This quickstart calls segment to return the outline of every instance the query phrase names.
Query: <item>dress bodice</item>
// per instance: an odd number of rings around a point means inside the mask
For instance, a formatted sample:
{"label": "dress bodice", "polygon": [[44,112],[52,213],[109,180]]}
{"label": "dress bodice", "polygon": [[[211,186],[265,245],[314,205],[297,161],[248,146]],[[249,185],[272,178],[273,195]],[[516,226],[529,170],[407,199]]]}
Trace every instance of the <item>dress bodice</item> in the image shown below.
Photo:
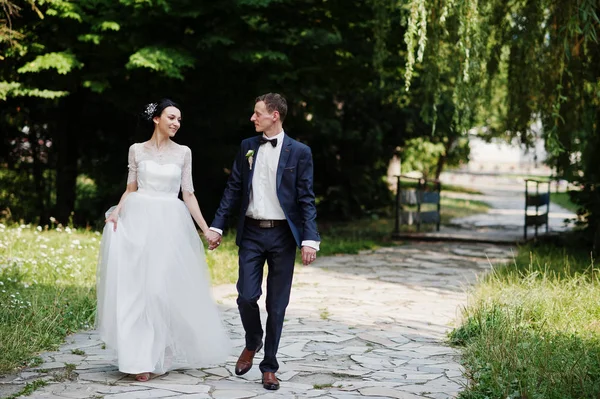
{"label": "dress bodice", "polygon": [[139,192],[150,192],[177,195],[180,189],[192,193],[194,191],[191,172],[191,152],[189,148],[170,141],[160,149],[157,149],[149,143],[138,143],[134,144],[130,147],[128,160],[129,162],[129,171],[127,183],[137,182]]}

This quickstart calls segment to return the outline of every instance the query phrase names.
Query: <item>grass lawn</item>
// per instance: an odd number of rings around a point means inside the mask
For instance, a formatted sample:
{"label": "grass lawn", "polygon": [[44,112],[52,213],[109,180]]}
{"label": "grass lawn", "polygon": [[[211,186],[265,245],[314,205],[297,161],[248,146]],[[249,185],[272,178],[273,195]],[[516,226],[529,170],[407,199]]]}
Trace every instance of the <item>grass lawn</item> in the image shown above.
{"label": "grass lawn", "polygon": [[579,210],[579,206],[571,201],[570,197],[568,192],[562,192],[556,193],[552,192],[550,196],[551,202],[575,213]]}
{"label": "grass lawn", "polygon": [[462,325],[450,334],[450,342],[464,347],[463,361],[470,381],[467,389],[459,397],[464,399],[485,398],[531,398],[560,399],[599,398],[600,394],[600,276],[589,253],[584,250],[559,248],[548,244],[522,246],[512,264],[497,267],[494,271],[482,279],[471,294]]}
{"label": "grass lawn", "polygon": [[40,361],[32,356],[42,350],[52,350],[62,343],[65,335],[78,330],[90,328],[93,324],[95,305],[95,270],[100,238],[100,233],[82,232],[71,229],[60,229],[49,231],[39,231],[36,227],[26,226],[6,227],[0,224],[0,373],[7,372],[22,366],[35,364]]}
{"label": "grass lawn", "polygon": [[[96,301],[95,290],[96,266],[101,235],[97,232],[51,226],[42,227],[27,225],[7,226],[0,224],[0,374],[26,366],[39,363],[40,359],[35,357],[37,353],[56,349],[63,341],[65,336],[79,330],[93,328]],[[389,239],[395,223],[392,219],[369,219],[342,223],[323,223],[319,225],[322,236],[322,248],[319,255],[349,254],[395,244]],[[237,251],[234,232],[228,232],[217,251],[207,251],[207,260],[213,284],[234,283],[237,279]],[[487,210],[486,205],[478,202],[443,198],[442,203],[443,220]],[[414,229],[414,226],[402,226],[406,229]]]}

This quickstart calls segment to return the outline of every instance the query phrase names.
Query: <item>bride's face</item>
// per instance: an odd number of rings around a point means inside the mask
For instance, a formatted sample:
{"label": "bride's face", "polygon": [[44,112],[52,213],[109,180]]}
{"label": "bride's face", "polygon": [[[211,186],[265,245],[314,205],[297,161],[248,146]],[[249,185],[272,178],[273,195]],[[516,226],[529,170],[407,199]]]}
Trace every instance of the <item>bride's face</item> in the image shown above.
{"label": "bride's face", "polygon": [[169,137],[173,137],[177,132],[180,126],[181,120],[181,113],[179,109],[170,105],[169,107],[165,108],[159,118],[155,116],[154,121],[159,132]]}

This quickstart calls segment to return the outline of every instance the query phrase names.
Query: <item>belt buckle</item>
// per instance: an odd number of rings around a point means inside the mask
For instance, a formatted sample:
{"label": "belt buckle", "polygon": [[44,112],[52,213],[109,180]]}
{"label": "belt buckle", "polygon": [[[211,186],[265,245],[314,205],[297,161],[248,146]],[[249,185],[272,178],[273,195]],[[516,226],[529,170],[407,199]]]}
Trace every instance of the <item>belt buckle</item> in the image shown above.
{"label": "belt buckle", "polygon": [[273,221],[271,220],[260,220],[259,223],[259,227],[262,228],[272,228],[273,226]]}

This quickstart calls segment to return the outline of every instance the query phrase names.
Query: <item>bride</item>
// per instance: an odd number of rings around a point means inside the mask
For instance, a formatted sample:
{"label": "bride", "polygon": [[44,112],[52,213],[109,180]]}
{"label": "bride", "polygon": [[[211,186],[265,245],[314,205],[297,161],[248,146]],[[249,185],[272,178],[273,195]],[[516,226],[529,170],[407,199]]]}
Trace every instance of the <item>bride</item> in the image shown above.
{"label": "bride", "polygon": [[[208,226],[203,217],[194,193],[191,170],[191,150],[172,141],[180,126],[181,114],[178,105],[167,99],[147,106],[145,114],[154,124],[154,132],[149,141],[132,145],[129,150],[129,170],[126,189],[118,205],[108,211],[102,239],[97,274],[97,323],[102,339],[108,348],[116,352],[119,370],[124,373],[134,374],[137,381],[147,382],[151,374],[162,374],[173,369],[205,366],[224,363],[230,351],[230,343],[210,293],[209,281],[203,245],[196,231],[192,217],[206,236]],[[183,202],[177,198],[181,187]]]}

